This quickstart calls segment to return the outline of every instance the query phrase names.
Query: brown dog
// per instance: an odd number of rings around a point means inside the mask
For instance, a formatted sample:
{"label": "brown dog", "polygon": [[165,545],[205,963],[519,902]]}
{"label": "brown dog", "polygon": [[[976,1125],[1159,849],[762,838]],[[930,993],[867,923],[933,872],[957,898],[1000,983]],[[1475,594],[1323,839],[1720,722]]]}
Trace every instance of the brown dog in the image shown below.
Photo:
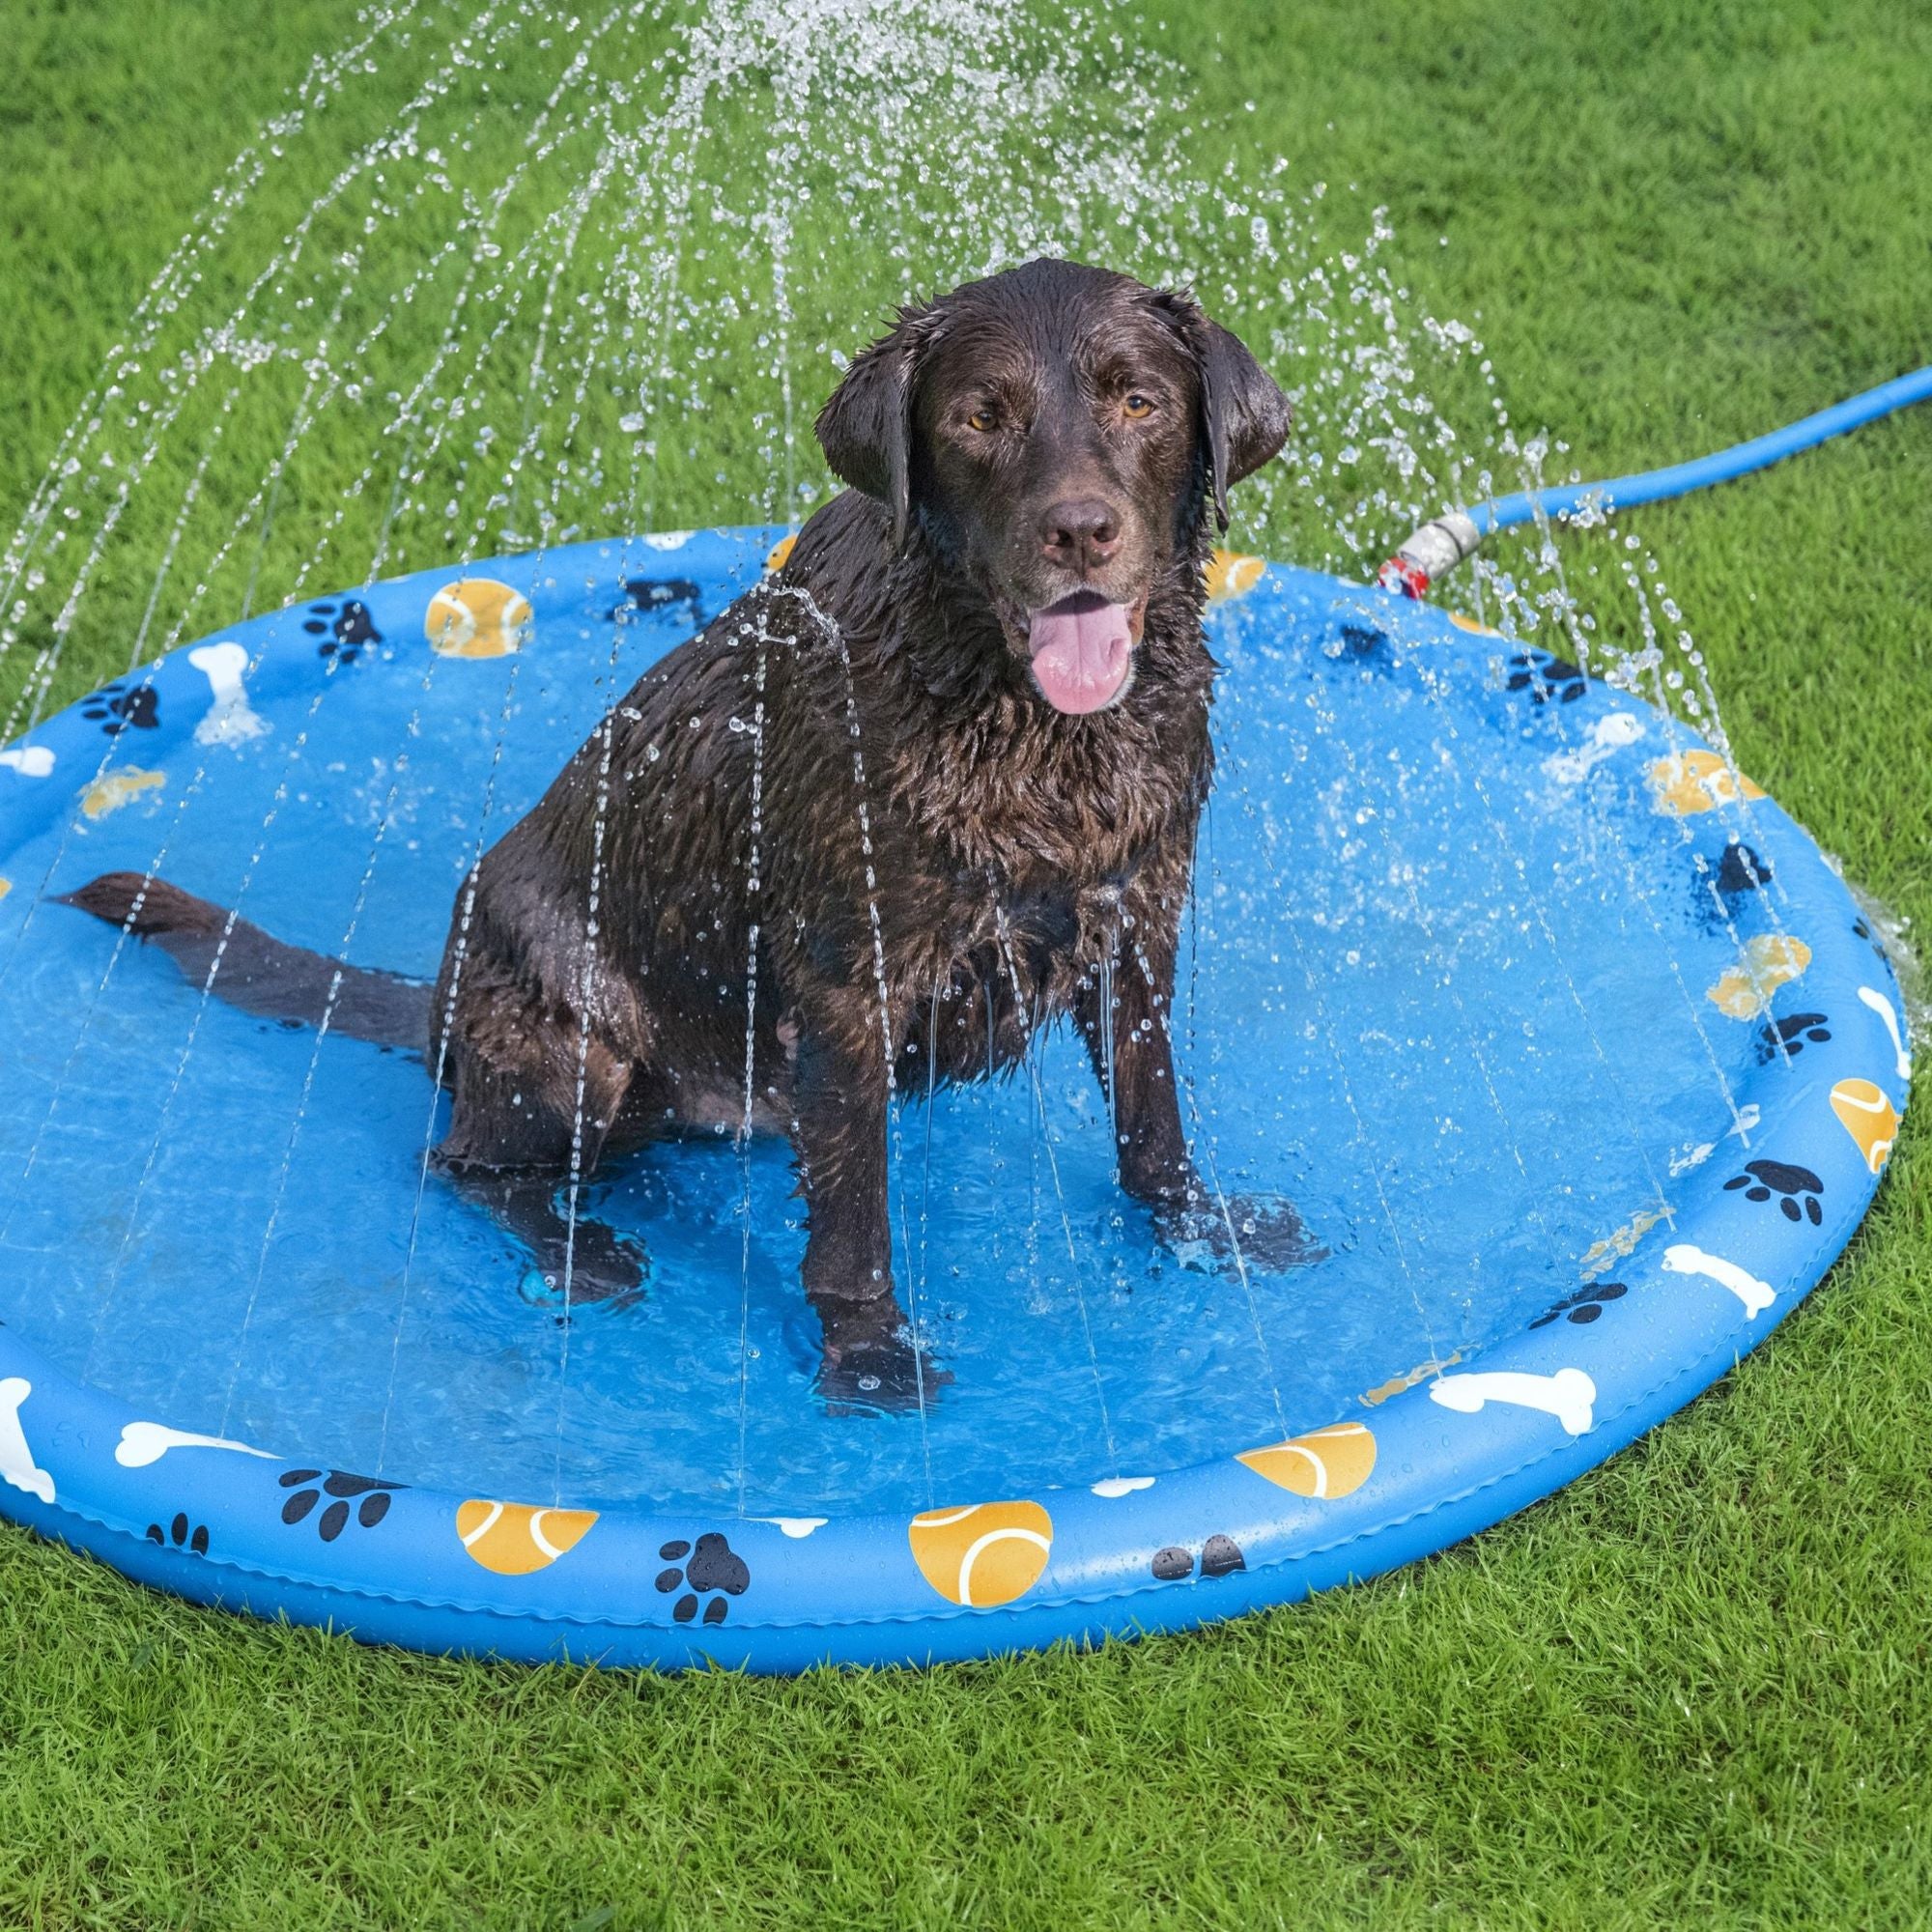
{"label": "brown dog", "polygon": [[[559,1179],[667,1134],[750,1125],[789,1135],[810,1214],[803,1285],[825,1324],[827,1388],[908,1394],[918,1366],[900,1337],[887,1213],[888,1116],[897,1088],[978,1078],[1018,1063],[1042,1025],[1071,1014],[1113,1093],[1122,1186],[1197,1239],[1286,1259],[1302,1239],[1287,1203],[1219,1203],[1195,1176],[1178,1103],[1167,1021],[1199,814],[1210,781],[1211,661],[1203,639],[1204,571],[1228,487],[1277,453],[1290,425],[1287,400],[1241,344],[1182,295],[1071,263],[1042,259],[913,309],[854,362],[816,423],[830,467],[852,487],[807,522],[785,565],[644,675],[465,887],[435,993],[382,975],[351,973],[335,992],[334,1029],[423,1048],[454,1096],[441,1168],[506,1216],[575,1295],[618,1293],[640,1279],[639,1256],[623,1236],[556,1212]],[[234,923],[215,989],[250,1009],[315,1020],[338,967]],[[205,971],[230,917],[155,880],[116,873],[72,896]]]}

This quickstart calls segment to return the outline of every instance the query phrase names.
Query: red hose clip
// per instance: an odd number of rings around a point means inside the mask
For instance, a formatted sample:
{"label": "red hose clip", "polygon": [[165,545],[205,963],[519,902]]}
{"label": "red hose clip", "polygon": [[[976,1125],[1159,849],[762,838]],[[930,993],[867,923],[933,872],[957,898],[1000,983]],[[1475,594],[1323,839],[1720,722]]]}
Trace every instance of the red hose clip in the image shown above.
{"label": "red hose clip", "polygon": [[1400,556],[1394,556],[1383,563],[1376,580],[1381,588],[1401,594],[1414,601],[1425,601],[1431,585],[1431,578],[1420,566]]}

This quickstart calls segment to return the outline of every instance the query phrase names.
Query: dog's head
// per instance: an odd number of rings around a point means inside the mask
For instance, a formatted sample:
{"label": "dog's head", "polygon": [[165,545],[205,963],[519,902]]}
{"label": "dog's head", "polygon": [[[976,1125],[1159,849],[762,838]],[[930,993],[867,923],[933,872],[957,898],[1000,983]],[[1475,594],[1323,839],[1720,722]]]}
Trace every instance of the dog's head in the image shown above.
{"label": "dog's head", "polygon": [[1013,658],[1030,668],[1033,689],[1060,711],[1078,715],[1117,704],[1130,687],[1150,593],[1163,574],[1199,554],[1195,543],[1210,511],[1225,528],[1227,489],[1279,451],[1290,426],[1288,400],[1236,336],[1209,321],[1189,294],[1151,289],[1120,274],[1044,258],[904,311],[893,331],[860,355],[817,419],[816,432],[835,473],[889,507],[895,544],[915,526],[985,594]]}

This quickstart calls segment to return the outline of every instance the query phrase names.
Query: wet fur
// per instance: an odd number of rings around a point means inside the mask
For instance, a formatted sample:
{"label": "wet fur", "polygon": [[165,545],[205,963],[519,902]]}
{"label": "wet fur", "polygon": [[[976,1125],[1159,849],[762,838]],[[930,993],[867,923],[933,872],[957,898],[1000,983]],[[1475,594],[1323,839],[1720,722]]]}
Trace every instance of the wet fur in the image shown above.
{"label": "wet fur", "polygon": [[[516,1223],[545,1261],[563,1239],[553,1198],[558,1177],[668,1136],[745,1125],[748,968],[756,957],[749,1125],[790,1136],[810,1214],[804,1286],[825,1321],[830,1359],[892,1350],[896,1321],[885,1184],[890,1094],[1013,1067],[1041,1025],[1069,1014],[1115,1081],[1122,1185],[1157,1209],[1184,1205],[1199,1192],[1179,1117],[1165,1024],[1200,813],[1213,772],[1208,722],[1214,669],[1200,623],[1212,524],[1230,482],[1274,453],[1287,430],[1286,403],[1249,356],[1186,299],[1069,264],[1039,263],[911,312],[856,364],[818,425],[834,468],[855,485],[807,522],[785,565],[645,673],[460,892],[434,993],[364,974],[350,987],[365,1037],[411,1037],[453,1095],[441,1168]],[[1131,687],[1111,710],[1064,717],[1035,688],[1000,591],[1047,595],[1011,499],[1023,489],[1114,488],[1147,602]],[[1105,353],[1112,319],[1149,338],[1187,418],[1119,459],[1065,410],[1007,469],[979,476],[935,390],[977,380],[1062,382],[1052,357]],[[159,882],[114,874],[74,896],[206,972],[216,911]],[[253,1010],[319,1018],[317,958],[236,923],[215,989]],[[580,1293],[618,1289],[635,1269],[619,1237],[580,1225],[573,1257]],[[1112,961],[1116,1010],[1104,1040],[1099,974]]]}

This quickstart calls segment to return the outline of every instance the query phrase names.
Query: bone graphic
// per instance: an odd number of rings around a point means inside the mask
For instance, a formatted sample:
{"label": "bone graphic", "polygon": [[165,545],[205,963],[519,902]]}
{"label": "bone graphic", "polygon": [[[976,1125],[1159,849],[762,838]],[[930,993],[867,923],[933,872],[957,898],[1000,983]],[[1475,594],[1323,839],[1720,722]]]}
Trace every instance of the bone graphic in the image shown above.
{"label": "bone graphic", "polygon": [[778,1526],[785,1537],[795,1540],[809,1537],[829,1519],[821,1517],[774,1517],[754,1520]]}
{"label": "bone graphic", "polygon": [[1679,1243],[1666,1248],[1662,1262],[1665,1268],[1678,1273],[1706,1275],[1736,1295],[1751,1320],[1770,1307],[1775,1299],[1775,1291],[1766,1283],[1736,1264],[1690,1244]]}
{"label": "bone graphic", "polygon": [[1861,1002],[1879,1016],[1886,1028],[1894,1047],[1896,1071],[1899,1079],[1909,1081],[1912,1073],[1912,1063],[1902,1032],[1898,1016],[1890,1001],[1880,991],[1861,984],[1858,995]]}
{"label": "bone graphic", "polygon": [[1106,1499],[1118,1499],[1131,1493],[1152,1487],[1155,1479],[1151,1477],[1123,1477],[1119,1476],[1101,1480],[1092,1485],[1092,1492]]}
{"label": "bone graphic", "polygon": [[19,1409],[32,1391],[32,1386],[24,1378],[11,1377],[0,1380],[0,1475],[10,1486],[38,1497],[43,1504],[51,1505],[55,1498],[55,1487],[50,1474],[36,1465],[19,1420]]}
{"label": "bone graphic", "polygon": [[1553,1416],[1572,1437],[1587,1433],[1593,1425],[1593,1406],[1597,1392],[1593,1379],[1580,1369],[1566,1367],[1549,1376],[1511,1371],[1466,1373],[1439,1378],[1430,1385],[1430,1397],[1441,1406],[1464,1413],[1477,1413],[1491,1401],[1533,1408]]}
{"label": "bone graphic", "polygon": [[249,662],[247,652],[237,643],[226,641],[195,647],[188,654],[188,661],[206,675],[212,688],[213,705],[194,731],[198,743],[238,745],[267,732],[270,726],[250,709],[242,677]]}
{"label": "bone graphic", "polygon": [[1619,748],[1634,743],[1644,735],[1644,727],[1634,715],[1621,711],[1611,713],[1597,722],[1584,742],[1569,751],[1551,755],[1544,761],[1543,768],[1546,774],[1559,782],[1573,785],[1581,782],[1596,766],[1607,758]]}
{"label": "bone graphic", "polygon": [[118,1464],[130,1468],[142,1468],[154,1464],[171,1449],[188,1447],[218,1449],[272,1460],[270,1454],[241,1442],[220,1437],[176,1430],[156,1422],[136,1421],[124,1426],[114,1457]]}
{"label": "bone graphic", "polygon": [[0,765],[31,778],[43,778],[49,775],[54,765],[54,753],[44,746],[24,746],[0,751]]}

